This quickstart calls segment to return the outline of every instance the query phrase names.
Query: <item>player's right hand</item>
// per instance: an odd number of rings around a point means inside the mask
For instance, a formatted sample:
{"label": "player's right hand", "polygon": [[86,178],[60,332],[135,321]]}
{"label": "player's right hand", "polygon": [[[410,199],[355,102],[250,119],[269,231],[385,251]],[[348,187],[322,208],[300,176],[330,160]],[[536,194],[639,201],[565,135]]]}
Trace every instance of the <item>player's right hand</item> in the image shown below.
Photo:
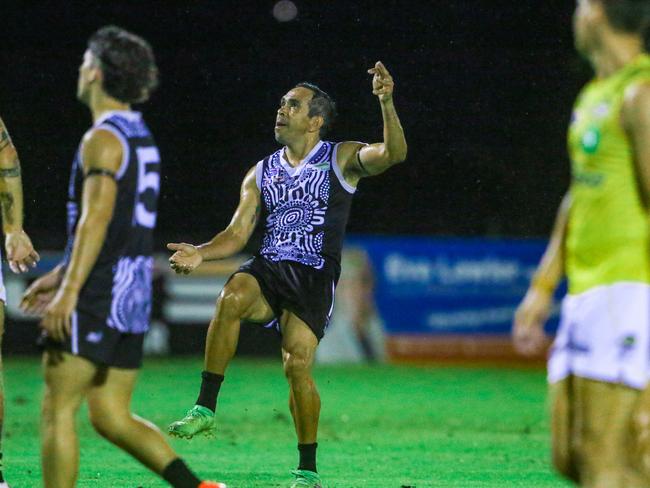
{"label": "player's right hand", "polygon": [[394,82],[392,77],[381,61],[377,61],[373,68],[368,69],[368,73],[373,75],[372,86],[373,90],[373,94],[377,96],[381,102],[386,102],[392,99],[394,87]]}
{"label": "player's right hand", "polygon": [[17,274],[28,271],[30,267],[35,267],[40,258],[39,254],[35,250],[29,236],[22,230],[14,232],[10,232],[6,234],[5,243],[5,248],[10,269]]}
{"label": "player's right hand", "polygon": [[184,243],[168,243],[167,248],[175,252],[169,259],[171,269],[172,269],[178,274],[189,274],[201,264],[203,260],[203,258],[197,247],[193,245]]}
{"label": "player's right hand", "polygon": [[533,288],[530,288],[523,300],[517,309],[515,314],[512,334],[514,347],[517,352],[525,356],[532,356],[538,354],[543,351],[546,346],[548,341],[543,329],[544,325],[550,314],[553,301],[553,297],[551,293]]}
{"label": "player's right hand", "polygon": [[58,289],[61,280],[61,276],[59,270],[55,269],[34,281],[25,291],[21,300],[20,305],[21,310],[27,314],[42,315],[46,307],[50,304]]}

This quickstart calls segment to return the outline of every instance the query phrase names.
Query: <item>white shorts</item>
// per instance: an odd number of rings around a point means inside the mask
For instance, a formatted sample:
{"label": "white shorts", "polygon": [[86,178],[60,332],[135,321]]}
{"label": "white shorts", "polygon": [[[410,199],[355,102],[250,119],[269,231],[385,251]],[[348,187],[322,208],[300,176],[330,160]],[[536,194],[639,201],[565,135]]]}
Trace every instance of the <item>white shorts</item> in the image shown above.
{"label": "white shorts", "polygon": [[650,284],[623,282],[610,285],[597,287],[577,295],[569,295],[563,300],[560,325],[550,353],[548,364],[548,379],[552,384],[571,375],[611,383],[620,383],[638,389],[643,389],[648,381],[650,369]]}

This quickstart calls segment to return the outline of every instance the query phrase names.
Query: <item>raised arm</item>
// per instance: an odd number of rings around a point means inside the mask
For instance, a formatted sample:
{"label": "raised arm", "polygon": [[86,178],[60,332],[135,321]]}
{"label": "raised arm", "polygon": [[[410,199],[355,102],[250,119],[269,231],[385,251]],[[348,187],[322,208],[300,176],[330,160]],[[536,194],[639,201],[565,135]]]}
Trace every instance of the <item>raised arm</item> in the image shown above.
{"label": "raised arm", "polygon": [[523,355],[533,355],[541,352],[546,342],[543,327],[551,311],[554,293],[564,274],[565,266],[564,247],[571,203],[571,196],[568,192],[563,199],[557,214],[555,222],[548,245],[535,273],[525,297],[519,306],[515,314],[513,330],[513,339],[516,350]]}
{"label": "raised arm", "polygon": [[373,89],[373,94],[377,96],[379,100],[383,119],[383,143],[366,144],[348,141],[340,144],[337,151],[337,159],[347,182],[355,187],[360,178],[381,174],[392,166],[405,160],[407,153],[407,145],[402,127],[394,106],[393,99],[394,82],[389,72],[381,62],[377,62],[374,67],[367,71],[373,75],[372,85]]}
{"label": "raised arm", "polygon": [[41,326],[47,330],[49,336],[56,340],[62,340],[70,331],[70,317],[76,305],[79,293],[86,281],[98,257],[105,240],[107,230],[113,215],[117,193],[117,184],[114,177],[119,171],[122,159],[122,145],[115,135],[103,129],[93,129],[85,135],[82,146],[82,161],[85,177],[82,193],[82,212],[75,233],[74,244],[70,260],[57,293],[45,312]]}
{"label": "raised arm", "polygon": [[169,259],[171,268],[178,273],[188,274],[198,267],[204,261],[215,260],[230,257],[241,251],[251,237],[259,218],[261,206],[261,196],[256,181],[255,165],[246,174],[241,187],[239,204],[227,228],[219,233],[208,242],[197,246],[185,243],[171,243],[167,245],[168,249],[176,252]]}
{"label": "raised arm", "polygon": [[31,240],[23,229],[23,195],[20,163],[16,149],[1,118],[0,121],[0,206],[2,214],[2,228],[5,235],[5,248],[10,268],[15,273],[28,271],[29,266],[34,267],[39,258],[33,247]]}

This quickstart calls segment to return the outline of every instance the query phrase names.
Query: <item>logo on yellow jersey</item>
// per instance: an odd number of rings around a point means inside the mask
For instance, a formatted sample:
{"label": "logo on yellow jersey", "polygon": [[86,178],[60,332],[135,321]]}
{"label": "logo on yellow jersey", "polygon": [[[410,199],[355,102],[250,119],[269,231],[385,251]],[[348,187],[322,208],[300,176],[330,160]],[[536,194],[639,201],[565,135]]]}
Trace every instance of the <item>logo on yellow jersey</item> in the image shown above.
{"label": "logo on yellow jersey", "polygon": [[598,127],[594,126],[589,126],[582,136],[580,140],[581,146],[584,152],[588,154],[594,154],[597,150],[600,143],[601,137],[601,133]]}

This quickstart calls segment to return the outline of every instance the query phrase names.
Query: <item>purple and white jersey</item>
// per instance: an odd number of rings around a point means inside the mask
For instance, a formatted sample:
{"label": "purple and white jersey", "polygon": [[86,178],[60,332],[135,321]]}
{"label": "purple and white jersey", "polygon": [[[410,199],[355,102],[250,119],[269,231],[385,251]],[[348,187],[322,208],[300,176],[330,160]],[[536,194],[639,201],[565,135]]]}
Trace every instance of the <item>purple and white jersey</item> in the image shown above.
{"label": "purple and white jersey", "polygon": [[344,234],[355,189],[345,181],[336,160],[337,143],[319,141],[309,154],[296,167],[292,167],[284,157],[284,147],[258,163],[256,167],[256,180],[262,196],[265,232],[259,254],[272,261],[293,261],[321,270],[328,261],[340,265],[340,257]]}
{"label": "purple and white jersey", "polygon": [[[156,223],[160,176],[160,156],[154,140],[140,113],[129,111],[115,111],[107,113],[94,123],[94,127],[111,132],[122,144],[123,160],[119,171],[116,175],[117,193],[113,215],[102,248],[85,284],[81,289],[77,310],[96,317],[99,322],[105,319],[108,326],[125,333],[144,333],[148,328],[151,309],[153,261],[152,253],[153,231]],[[67,212],[68,216],[68,239],[63,262],[65,266],[69,264],[76,236],[76,230],[82,209],[82,194],[84,178],[80,146],[73,162],[68,192]]]}

